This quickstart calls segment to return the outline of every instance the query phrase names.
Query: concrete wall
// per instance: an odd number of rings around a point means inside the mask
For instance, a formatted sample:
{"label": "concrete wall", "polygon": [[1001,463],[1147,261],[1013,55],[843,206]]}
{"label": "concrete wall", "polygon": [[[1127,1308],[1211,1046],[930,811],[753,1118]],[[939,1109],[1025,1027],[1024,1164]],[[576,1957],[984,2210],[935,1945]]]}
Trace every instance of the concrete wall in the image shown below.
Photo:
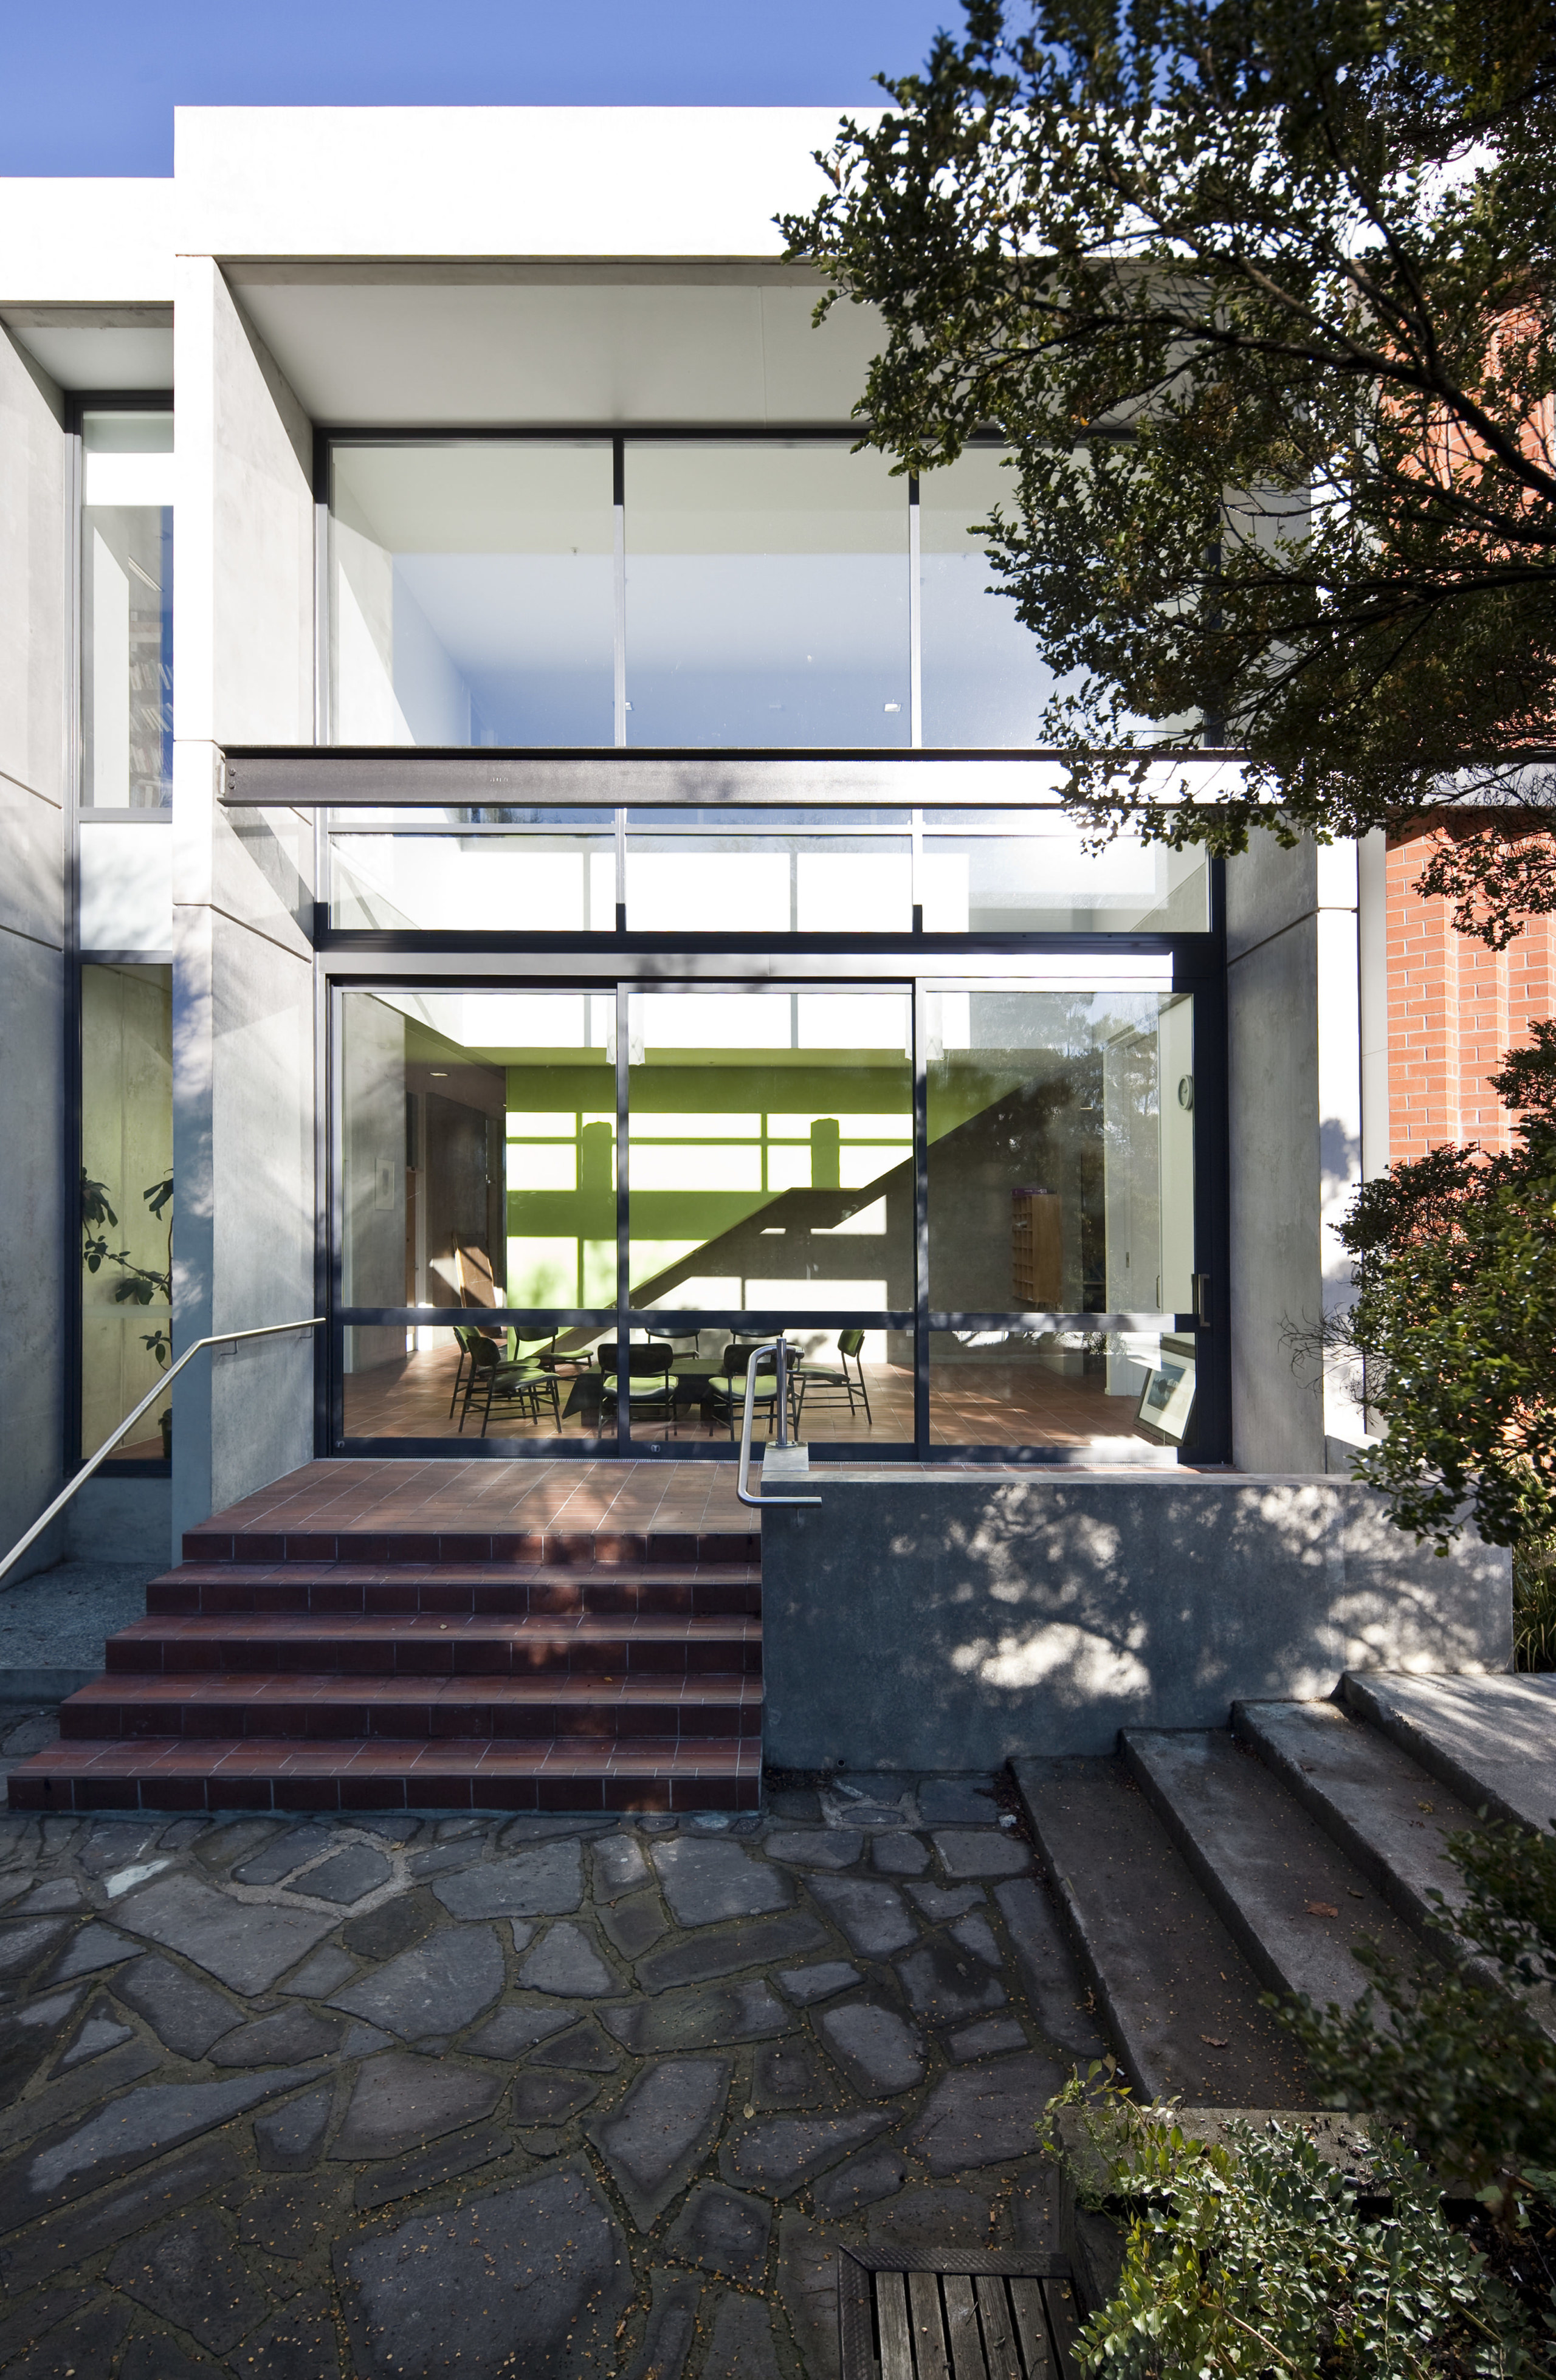
{"label": "concrete wall", "polygon": [[[63,1334],[69,1191],[64,1174],[64,926],[69,601],[66,444],[60,393],[0,330],[0,1552],[31,1524],[61,1484]],[[58,1558],[57,1532],[50,1532],[10,1576],[15,1579]]]}
{"label": "concrete wall", "polygon": [[1256,835],[1248,853],[1227,862],[1229,1175],[1234,1462],[1247,1472],[1322,1473],[1325,1434],[1359,1438],[1362,1415],[1341,1377],[1320,1387],[1311,1362],[1293,1360],[1288,1333],[1314,1327],[1326,1309],[1349,1299],[1350,1264],[1334,1233],[1361,1176],[1362,1111],[1355,846],[1282,850],[1271,836]]}
{"label": "concrete wall", "polygon": [[1510,1558],[1472,1539],[1441,1560],[1391,1526],[1375,1494],[1343,1480],[1150,1475],[1059,1481],[1009,1474],[935,1476],[900,1470],[842,1476],[828,1468],[791,1486],[821,1495],[821,1510],[766,1511],[762,1524],[766,1758],[779,1767],[990,1769],[1011,1756],[1108,1753],[1121,1727],[1199,1728],[1224,1725],[1235,1698],[1324,1698],[1345,1669],[1504,1670],[1512,1666]]}
{"label": "concrete wall", "polygon": [[162,1565],[167,1560],[170,1537],[171,1484],[166,1476],[118,1478],[102,1472],[84,1484],[62,1517],[64,1536],[62,1549],[65,1559]]}
{"label": "concrete wall", "polygon": [[[310,425],[280,374],[249,328],[213,261],[183,259],[177,303],[179,567],[176,599],[175,987],[176,1347],[213,1330],[283,1322],[313,1312],[314,1144],[312,965],[306,929],[312,895],[312,826],[293,813],[225,814],[216,801],[219,743],[311,741],[313,604]],[[175,1384],[173,1535],[312,1455],[313,1338],[307,1335],[213,1351]]]}

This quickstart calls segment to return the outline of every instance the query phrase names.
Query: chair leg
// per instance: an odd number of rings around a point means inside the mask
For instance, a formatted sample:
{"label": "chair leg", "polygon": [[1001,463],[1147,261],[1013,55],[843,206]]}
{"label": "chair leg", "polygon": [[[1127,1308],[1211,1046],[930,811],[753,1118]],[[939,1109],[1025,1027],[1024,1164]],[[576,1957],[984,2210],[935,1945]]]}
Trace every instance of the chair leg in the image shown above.
{"label": "chair leg", "polygon": [[[867,1425],[873,1427],[867,1388],[865,1382],[862,1356],[857,1359],[858,1366],[858,1391],[863,1402],[867,1418]],[[853,1414],[852,1395],[850,1401],[850,1410]]]}
{"label": "chair leg", "polygon": [[448,1417],[453,1418],[456,1404],[458,1401],[467,1358],[465,1351],[461,1348],[456,1374]]}

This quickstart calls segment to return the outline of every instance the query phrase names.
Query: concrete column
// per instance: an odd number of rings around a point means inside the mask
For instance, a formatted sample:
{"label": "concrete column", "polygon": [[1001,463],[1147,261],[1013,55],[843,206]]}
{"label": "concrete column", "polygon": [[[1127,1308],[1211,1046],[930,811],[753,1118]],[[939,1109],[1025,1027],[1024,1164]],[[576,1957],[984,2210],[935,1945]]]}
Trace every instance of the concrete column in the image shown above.
{"label": "concrete column", "polygon": [[[174,1283],[176,1349],[208,1332],[290,1320],[313,1312],[314,1142],[311,821],[293,812],[225,814],[217,798],[223,742],[306,743],[312,738],[313,579],[310,422],[210,258],[179,261],[176,319],[178,429],[174,911],[175,1162],[178,1186]],[[188,1526],[312,1456],[312,1342],[302,1338],[259,1342],[199,1358],[175,1387],[173,1547]]]}
{"label": "concrete column", "polygon": [[1323,1388],[1311,1363],[1293,1361],[1289,1334],[1309,1329],[1350,1295],[1350,1263],[1335,1232],[1362,1173],[1361,980],[1356,847],[1350,844],[1282,850],[1270,836],[1256,835],[1250,851],[1227,864],[1230,1195],[1234,1460],[1241,1470],[1317,1474],[1325,1470],[1325,1436],[1354,1439],[1363,1435],[1361,1409],[1346,1379],[1334,1375]]}
{"label": "concrete column", "polygon": [[[63,1482],[62,1337],[67,1307],[66,1269],[76,1193],[65,1178],[64,904],[67,770],[71,749],[69,713],[70,590],[67,451],[61,393],[0,328],[0,1117],[4,1117],[5,1194],[0,1219],[0,1553],[25,1531]],[[41,1541],[10,1579],[49,1565],[61,1551],[57,1530]]]}

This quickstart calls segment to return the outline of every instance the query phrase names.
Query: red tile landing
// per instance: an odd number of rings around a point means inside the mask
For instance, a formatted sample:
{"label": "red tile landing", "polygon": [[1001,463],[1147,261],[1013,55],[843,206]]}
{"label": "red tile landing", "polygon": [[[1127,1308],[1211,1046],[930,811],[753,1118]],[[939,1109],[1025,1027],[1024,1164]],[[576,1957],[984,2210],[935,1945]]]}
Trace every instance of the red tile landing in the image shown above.
{"label": "red tile landing", "polygon": [[408,1808],[605,1812],[751,1809],[760,1803],[761,1737],[760,1538],[725,1471],[705,1464],[333,1462],[306,1465],[186,1535],[184,1563],[148,1588],[148,1615],[108,1642],[106,1674],[62,1706],[60,1741],[9,1773],[12,1809],[361,1811]]}

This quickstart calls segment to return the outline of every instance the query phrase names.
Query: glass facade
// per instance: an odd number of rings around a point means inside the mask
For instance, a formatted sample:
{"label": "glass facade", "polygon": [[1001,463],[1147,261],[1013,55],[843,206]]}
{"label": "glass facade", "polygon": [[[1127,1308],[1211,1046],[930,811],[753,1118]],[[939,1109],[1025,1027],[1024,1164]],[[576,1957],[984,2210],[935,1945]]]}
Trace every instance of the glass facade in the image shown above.
{"label": "glass facade", "polygon": [[346,744],[448,747],[609,745],[614,741],[615,598],[612,443],[600,440],[336,444],[331,476],[331,711],[334,741]]}
{"label": "glass facade", "polygon": [[905,489],[880,455],[819,442],[675,442],[659,445],[630,442],[626,454],[626,661],[628,744],[654,747],[906,747],[911,741],[907,510]]}
{"label": "glass facade", "polygon": [[917,484],[845,437],[618,437],[336,440],[331,448],[331,740],[341,745],[767,749],[1032,748],[1055,680],[1008,596],[995,591],[981,527],[1010,486],[1001,449],[979,446]]}
{"label": "glass facade", "polygon": [[891,1451],[1112,1449],[1124,1459],[1196,1444],[1196,1001],[1188,992],[1088,989],[1081,970],[1068,989],[811,981],[788,985],[348,989],[338,999],[339,1443],[480,1437],[507,1448],[674,1441],[682,1451],[729,1450],[741,1341],[784,1333],[796,1368],[791,1422],[806,1442]]}
{"label": "glass facade", "polygon": [[[140,1399],[148,1393],[168,1361],[173,1216],[172,971],[166,965],[87,965],[80,969],[81,1123],[81,1241],[79,1458],[92,1455]],[[171,1392],[161,1407],[153,1406],[134,1439],[119,1444],[108,1463],[161,1460],[169,1450],[163,1431]]]}
{"label": "glass facade", "polygon": [[[337,745],[560,749],[534,767],[537,807],[339,808],[325,815],[332,990],[334,1252],[328,1443],[336,1451],[465,1446],[506,1454],[733,1454],[751,1342],[784,1334],[795,1366],[788,1426],[821,1454],[1156,1463],[1221,1450],[1224,1396],[1204,1345],[1204,1232],[1214,1232],[1220,996],[1208,862],[1124,835],[1095,846],[1059,807],[1051,766],[954,756],[1032,752],[1055,680],[992,577],[979,529],[1007,490],[1001,452],[983,447],[916,483],[840,437],[609,434],[589,437],[345,438],[331,449],[330,735]],[[761,755],[840,754],[848,777],[796,808],[762,806]],[[776,1427],[772,1391],[755,1400],[759,1437]]]}
{"label": "glass facade", "polygon": [[1124,836],[1094,854],[1063,811],[624,809],[617,810],[335,813],[330,829],[332,925],[345,930],[613,933],[619,897],[629,932],[752,935],[908,933],[917,905],[930,934],[1202,933],[1209,928],[1209,873],[1202,850],[1175,853]]}
{"label": "glass facade", "polygon": [[80,564],[82,805],[97,808],[161,808],[171,802],[173,720],[173,413],[88,410],[81,419],[82,483]]}

